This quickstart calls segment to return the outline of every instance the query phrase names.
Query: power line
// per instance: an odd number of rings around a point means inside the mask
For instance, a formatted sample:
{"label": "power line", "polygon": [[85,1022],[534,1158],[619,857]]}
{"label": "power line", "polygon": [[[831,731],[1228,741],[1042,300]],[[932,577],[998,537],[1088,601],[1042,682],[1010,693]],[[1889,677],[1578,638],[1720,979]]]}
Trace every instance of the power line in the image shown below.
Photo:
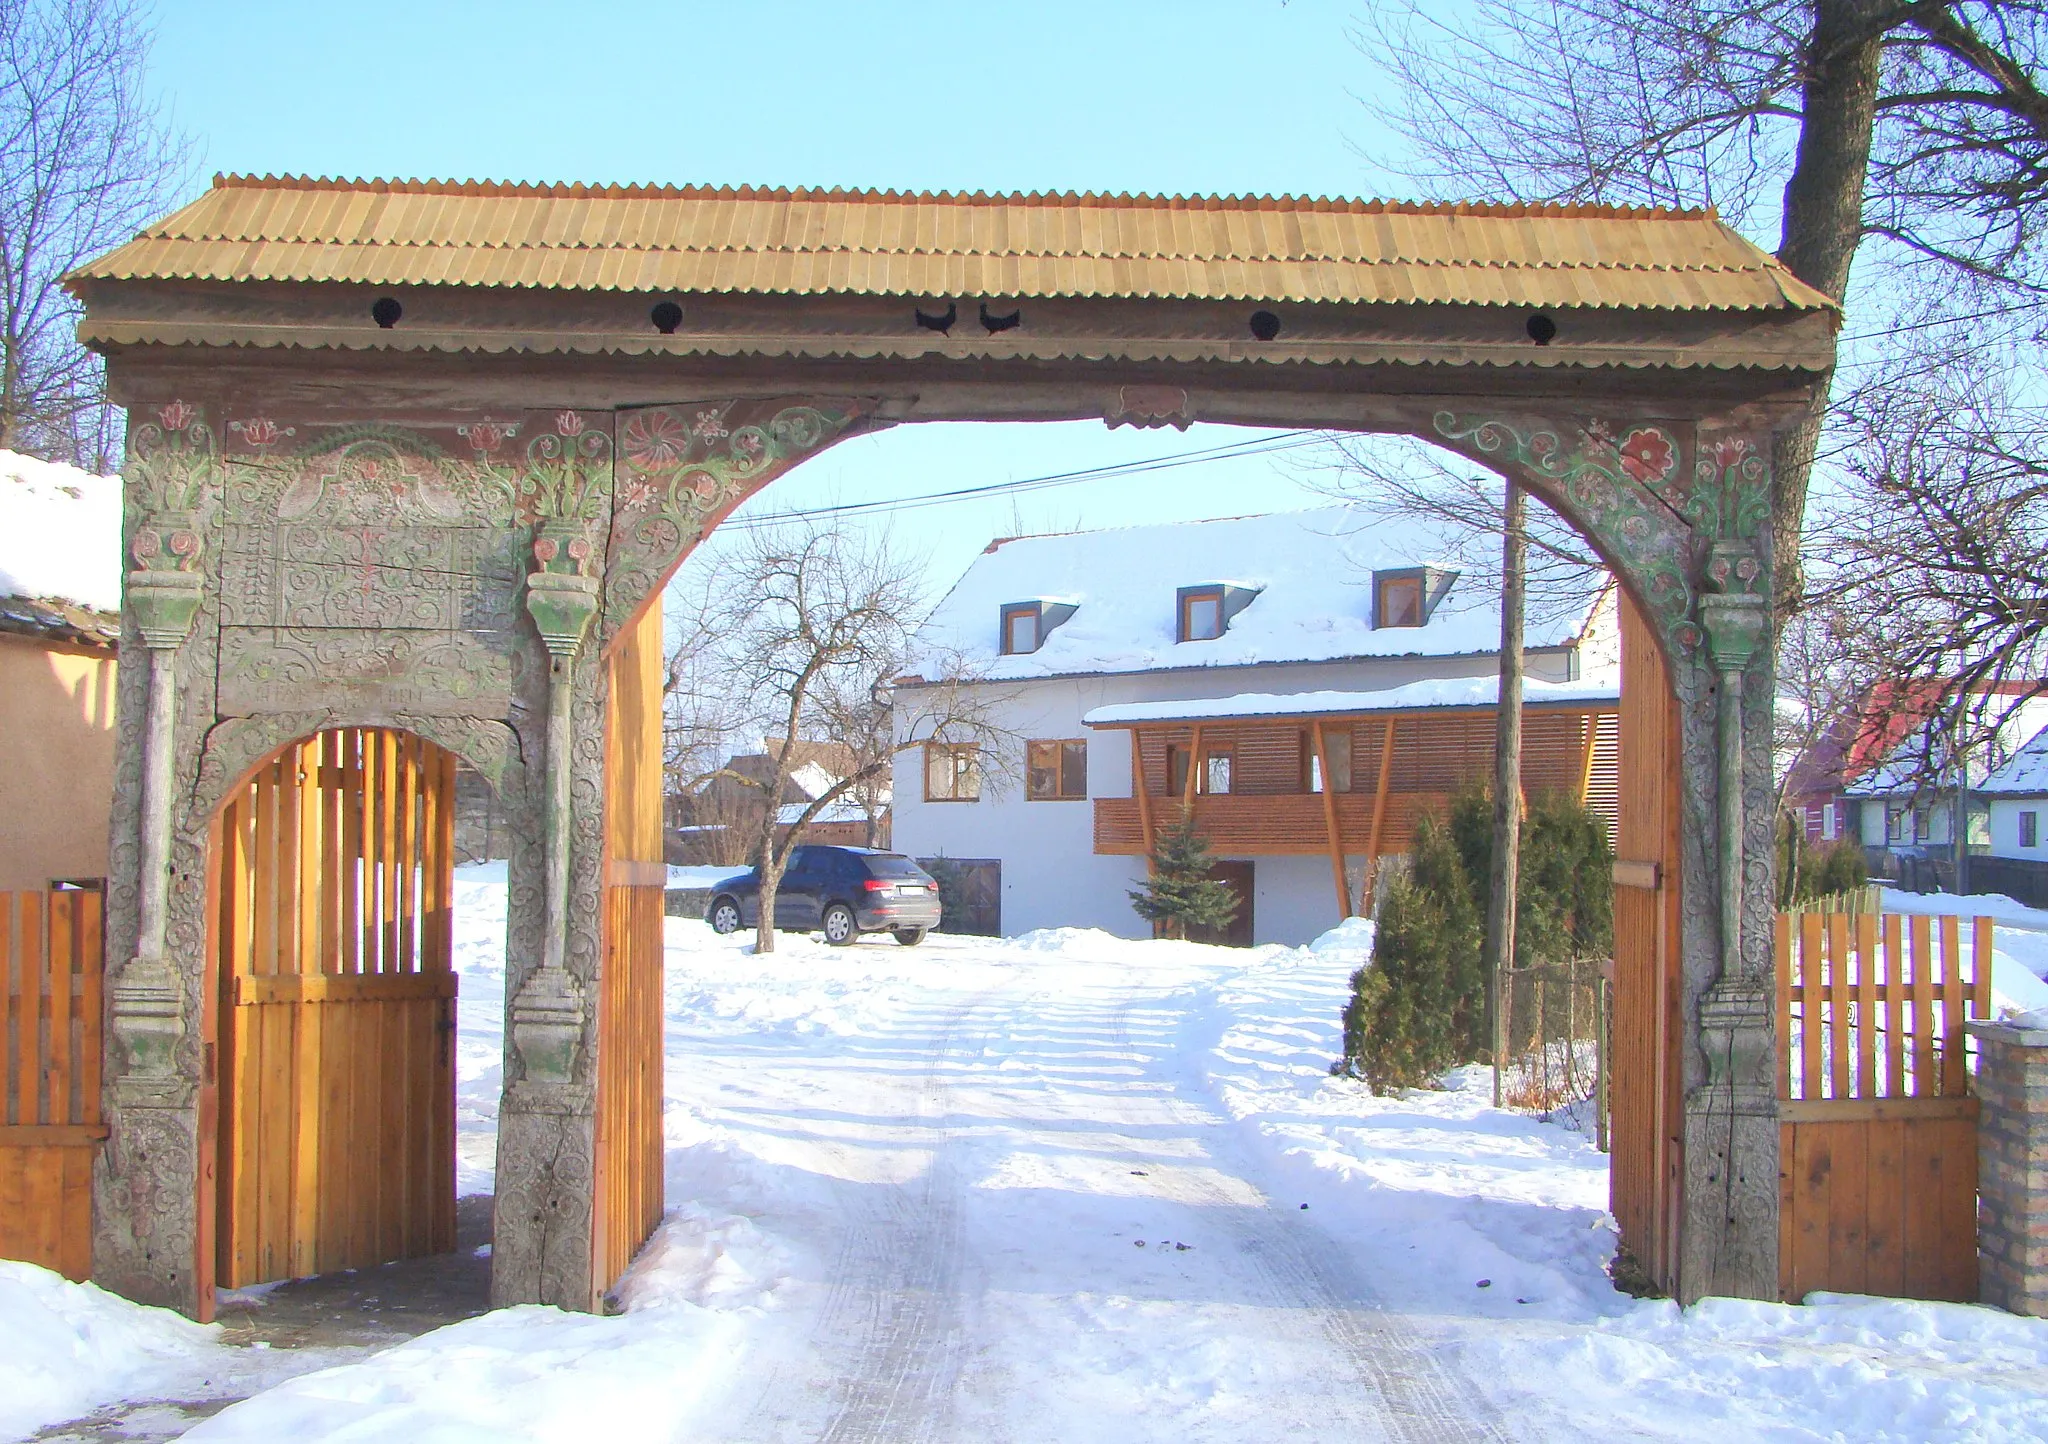
{"label": "power line", "polygon": [[800,508],[748,517],[736,517],[722,524],[720,530],[767,527],[797,520],[905,511],[1004,494],[1017,494],[1256,455],[1269,454],[1319,443],[1325,439],[1321,432],[1293,431],[1199,450],[1042,476],[893,498],[878,498],[811,508]]}

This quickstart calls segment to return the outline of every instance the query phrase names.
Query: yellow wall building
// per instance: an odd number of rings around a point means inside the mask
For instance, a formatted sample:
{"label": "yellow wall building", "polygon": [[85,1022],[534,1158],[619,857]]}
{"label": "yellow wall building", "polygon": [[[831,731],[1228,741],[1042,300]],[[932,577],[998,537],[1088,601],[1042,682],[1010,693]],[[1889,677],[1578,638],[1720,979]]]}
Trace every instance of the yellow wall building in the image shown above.
{"label": "yellow wall building", "polygon": [[99,880],[107,873],[108,824],[113,786],[117,623],[110,616],[52,602],[0,597],[0,781],[0,890],[44,888],[57,881]]}

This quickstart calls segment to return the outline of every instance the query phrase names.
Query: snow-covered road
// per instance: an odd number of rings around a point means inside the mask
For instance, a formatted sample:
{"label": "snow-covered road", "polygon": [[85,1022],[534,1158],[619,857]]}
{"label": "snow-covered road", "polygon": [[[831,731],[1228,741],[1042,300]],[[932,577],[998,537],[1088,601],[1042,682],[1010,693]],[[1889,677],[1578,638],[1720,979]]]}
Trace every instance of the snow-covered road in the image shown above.
{"label": "snow-covered road", "polygon": [[[874,1015],[858,1042],[822,1058],[803,1044],[766,1049],[757,1035],[671,1036],[690,1064],[671,1070],[672,1086],[693,1120],[804,1182],[775,1188],[782,1206],[743,1186],[761,1227],[818,1242],[825,1273],[819,1299],[784,1333],[772,1363],[692,1432],[704,1440],[918,1441],[967,1439],[1268,1439],[1306,1429],[1350,1439],[1471,1439],[1488,1433],[1415,1325],[1381,1310],[1352,1259],[1295,1200],[1268,1195],[1230,1120],[1185,1076],[1177,1043],[1186,1010],[1186,969],[1090,969],[1061,954],[1021,954],[1000,968],[967,963],[942,940],[913,961],[942,979]],[[819,958],[824,968],[846,968],[849,954]],[[689,1149],[671,1183],[688,1185]]]}
{"label": "snow-covered road", "polygon": [[[615,1317],[516,1307],[465,1320],[375,1354],[238,1348],[225,1335],[20,1265],[0,1264],[0,1439],[109,1406],[92,1429],[44,1438],[167,1437],[179,1423],[248,1393],[186,1434],[194,1441],[365,1440],[504,1441],[986,1441],[1003,1444],[1415,1439],[1963,1441],[2048,1439],[2048,1324],[1971,1306],[1816,1296],[1803,1306],[1711,1299],[1691,1309],[1616,1293],[1603,1271],[1613,1246],[1605,1159],[1576,1128],[1490,1108],[1484,1072],[1460,1069],[1442,1089],[1383,1099],[1329,1073],[1348,973],[1364,958],[1370,926],[1354,923],[1307,949],[1232,950],[1059,931],[1006,940],[936,937],[914,950],[877,940],[840,950],[794,936],[765,958],[693,921],[669,921],[667,965],[667,1219],[620,1285]],[[489,1190],[501,1039],[503,870],[466,868],[458,881],[458,1144],[464,1192]]]}

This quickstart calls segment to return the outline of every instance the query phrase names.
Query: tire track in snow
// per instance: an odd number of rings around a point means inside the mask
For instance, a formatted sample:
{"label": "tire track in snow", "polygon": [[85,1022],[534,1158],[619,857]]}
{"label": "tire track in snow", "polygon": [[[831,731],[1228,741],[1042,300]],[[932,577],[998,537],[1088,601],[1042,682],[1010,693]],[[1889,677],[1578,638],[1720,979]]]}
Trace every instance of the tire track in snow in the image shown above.
{"label": "tire track in snow", "polygon": [[[1474,1418],[1476,1391],[1455,1382],[1433,1342],[1374,1297],[1345,1254],[1316,1223],[1294,1217],[1260,1193],[1266,1205],[1259,1217],[1268,1227],[1254,1228],[1241,1199],[1230,1198],[1207,1171],[1189,1170],[1175,1179],[1174,1201],[1215,1210],[1234,1236],[1238,1252],[1261,1276],[1268,1297],[1282,1311],[1292,1311],[1350,1364],[1350,1375],[1364,1385],[1375,1405],[1364,1424],[1384,1426],[1389,1438],[1421,1444],[1505,1438],[1496,1420]],[[1169,1112],[1193,1132],[1208,1138],[1232,1137],[1233,1122],[1191,1102],[1181,1089],[1168,1093]],[[1137,998],[1133,989],[1119,999],[1109,1021],[1117,1045],[1140,1054],[1129,1035],[1129,1019]],[[1246,1150],[1237,1145],[1216,1162],[1252,1187],[1253,1170]],[[1328,1386],[1318,1391],[1334,1419],[1355,1411],[1356,1396]]]}

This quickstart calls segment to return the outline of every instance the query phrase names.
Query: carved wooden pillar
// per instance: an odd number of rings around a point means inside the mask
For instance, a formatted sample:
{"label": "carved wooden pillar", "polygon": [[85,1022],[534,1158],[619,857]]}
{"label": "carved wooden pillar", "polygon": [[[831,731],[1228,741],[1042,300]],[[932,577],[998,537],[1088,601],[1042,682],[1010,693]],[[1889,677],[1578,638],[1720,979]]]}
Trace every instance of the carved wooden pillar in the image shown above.
{"label": "carved wooden pillar", "polygon": [[1712,421],[1646,420],[1612,427],[1590,417],[1459,417],[1444,412],[1435,418],[1436,439],[1524,483],[1581,531],[1627,585],[1662,642],[1679,712],[1683,832],[1680,952],[1684,1106],[1679,1294],[1686,1301],[1710,1294],[1777,1298],[1778,1190],[1771,934],[1770,738],[1772,667],[1768,610],[1771,417],[1743,416]]}

